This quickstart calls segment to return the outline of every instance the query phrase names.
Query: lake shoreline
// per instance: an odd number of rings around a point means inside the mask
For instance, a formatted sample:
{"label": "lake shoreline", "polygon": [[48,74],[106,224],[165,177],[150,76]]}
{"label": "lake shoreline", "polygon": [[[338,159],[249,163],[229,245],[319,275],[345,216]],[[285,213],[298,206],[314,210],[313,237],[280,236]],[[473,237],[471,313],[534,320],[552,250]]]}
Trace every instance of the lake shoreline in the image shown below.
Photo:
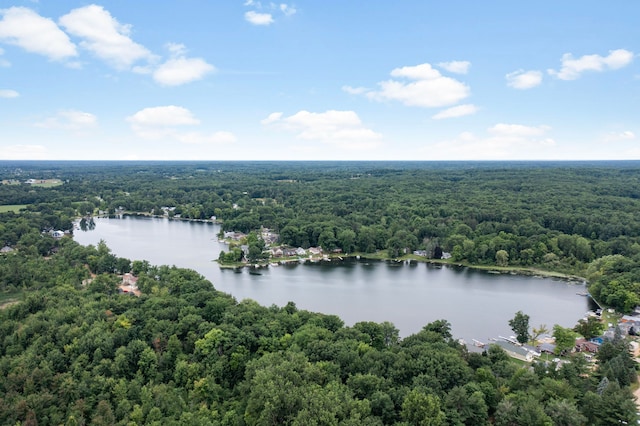
{"label": "lake shoreline", "polygon": [[369,260],[374,260],[386,262],[394,262],[399,263],[412,262],[454,267],[460,267],[483,271],[490,273],[505,275],[517,275],[556,279],[572,283],[587,284],[586,278],[580,276],[545,270],[534,268],[528,268],[513,266],[501,267],[493,265],[476,265],[463,262],[453,262],[445,260],[421,258],[414,255],[405,256],[400,258],[390,258],[372,253],[356,253],[352,254],[334,254],[323,257],[295,258],[277,259],[271,258],[265,261],[253,263],[241,262],[243,263],[223,264],[219,263],[217,259],[212,260],[222,269],[265,268],[275,264],[297,263],[342,261],[346,259]]}
{"label": "lake shoreline", "polygon": [[[332,254],[325,256],[305,258],[289,258],[282,260],[271,258],[264,261],[251,264],[246,263],[220,264],[217,259],[212,260],[217,263],[221,269],[255,268],[266,267],[274,263],[292,263],[304,261],[316,262],[326,260],[332,261],[347,258],[366,259],[393,262],[415,261],[421,263],[425,263],[449,266],[464,267],[476,270],[482,270],[489,273],[506,274],[528,276],[557,279],[569,282],[577,282],[587,284],[586,278],[580,276],[554,271],[516,266],[481,265],[464,262],[454,262],[444,259],[431,259],[413,255],[408,255],[398,258],[390,258],[379,252],[372,253]],[[155,218],[191,222],[216,224],[221,225],[220,221],[208,219],[199,219],[154,215],[150,213],[126,211],[118,215],[95,215],[95,217],[129,216],[147,218]]]}

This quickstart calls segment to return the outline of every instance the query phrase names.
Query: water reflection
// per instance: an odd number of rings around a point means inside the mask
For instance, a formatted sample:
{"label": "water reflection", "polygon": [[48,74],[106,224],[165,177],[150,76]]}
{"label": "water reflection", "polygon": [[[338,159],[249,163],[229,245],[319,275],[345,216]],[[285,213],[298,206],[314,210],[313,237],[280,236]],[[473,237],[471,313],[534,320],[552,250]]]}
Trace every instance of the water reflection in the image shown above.
{"label": "water reflection", "polygon": [[338,315],[349,325],[359,321],[389,321],[395,324],[404,336],[418,331],[429,322],[444,318],[451,322],[454,334],[467,340],[483,340],[500,335],[512,335],[507,322],[519,309],[531,316],[531,326],[560,324],[565,327],[573,327],[589,308],[588,299],[575,293],[585,291],[583,286],[548,279],[487,273],[462,267],[443,267],[438,265],[368,260],[346,260],[342,262],[293,263],[255,270],[243,269],[221,269],[212,260],[217,258],[221,250],[228,250],[225,245],[217,241],[218,225],[174,220],[125,217],[121,219],[96,218],[94,231],[76,232],[75,239],[82,244],[96,244],[103,238],[117,256],[149,261],[153,264],[165,264],[194,269],[210,280],[217,289],[231,294],[239,300],[250,297],[265,306],[283,306],[292,300],[299,308]]}

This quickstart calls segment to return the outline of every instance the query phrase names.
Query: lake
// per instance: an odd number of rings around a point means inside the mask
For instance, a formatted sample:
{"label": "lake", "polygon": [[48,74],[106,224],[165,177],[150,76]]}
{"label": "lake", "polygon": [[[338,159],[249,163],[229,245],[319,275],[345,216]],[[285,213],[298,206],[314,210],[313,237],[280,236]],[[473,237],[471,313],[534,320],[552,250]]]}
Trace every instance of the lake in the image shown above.
{"label": "lake", "polygon": [[300,309],[339,315],[349,326],[359,321],[392,322],[403,337],[416,332],[428,323],[442,318],[451,322],[454,336],[469,341],[476,339],[486,342],[489,338],[514,335],[507,323],[519,309],[529,315],[532,328],[545,323],[550,330],[554,324],[572,328],[593,306],[589,298],[577,294],[585,291],[585,285],[547,278],[492,273],[460,267],[446,267],[422,263],[403,264],[394,262],[354,260],[283,265],[250,271],[246,268],[238,270],[220,269],[215,261],[221,251],[228,247],[218,241],[219,224],[126,216],[122,218],[95,218],[95,229],[88,231],[75,230],[74,239],[82,245],[96,244],[103,239],[115,255],[133,260],[146,260],[155,265],[172,265],[195,270],[211,281],[216,289],[230,294],[239,300],[250,298],[266,306],[274,305],[282,306],[291,300]]}

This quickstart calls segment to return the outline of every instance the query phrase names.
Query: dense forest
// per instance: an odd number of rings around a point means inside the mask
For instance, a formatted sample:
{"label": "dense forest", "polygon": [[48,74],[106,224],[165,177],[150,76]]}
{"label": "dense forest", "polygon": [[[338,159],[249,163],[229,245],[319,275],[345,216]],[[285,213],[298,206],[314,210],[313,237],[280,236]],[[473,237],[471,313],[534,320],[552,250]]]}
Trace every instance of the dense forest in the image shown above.
{"label": "dense forest", "polygon": [[[347,327],[339,317],[298,310],[294,304],[265,307],[248,300],[240,302],[220,292],[197,272],[116,257],[106,245],[82,247],[69,237],[54,238],[48,230],[71,230],[74,218],[102,211],[162,214],[167,206],[183,218],[221,220],[225,229],[250,232],[266,226],[279,233],[283,244],[306,247],[340,248],[344,253],[382,253],[391,258],[419,248],[434,256],[438,247],[450,253],[454,263],[537,268],[587,276],[590,290],[599,302],[623,311],[631,310],[639,301],[640,223],[640,163],[58,163],[0,162],[0,201],[7,211],[0,214],[0,244],[13,250],[0,256],[0,404],[0,423],[4,424],[321,425],[605,425],[636,422],[636,407],[629,387],[636,382],[636,369],[625,340],[618,335],[601,345],[595,369],[581,356],[568,357],[561,363],[541,361],[522,367],[494,345],[482,353],[471,353],[452,336],[446,319],[425,325],[419,333],[400,339],[394,324],[363,322]],[[141,297],[117,294],[116,288],[127,271],[137,275]],[[51,187],[17,183],[32,179],[59,178],[64,184]]]}
{"label": "dense forest", "polygon": [[[130,212],[163,215],[162,207],[175,207],[168,215],[194,219],[219,219],[225,230],[249,232],[265,227],[279,233],[281,243],[296,247],[320,246],[327,252],[338,248],[344,253],[379,253],[391,259],[420,248],[433,257],[439,248],[452,255],[451,261],[464,264],[535,268],[583,276],[589,280],[591,294],[601,303],[627,313],[640,303],[640,215],[640,163],[636,162],[464,162],[460,163],[360,162],[155,163],[9,162],[0,164],[0,178],[18,180],[56,178],[66,183],[50,189],[23,185],[0,185],[0,198],[4,204],[25,205],[29,212],[39,213],[50,227],[68,230],[74,217],[99,211],[113,213],[120,209]],[[0,229],[0,244],[17,245],[20,233]]]}

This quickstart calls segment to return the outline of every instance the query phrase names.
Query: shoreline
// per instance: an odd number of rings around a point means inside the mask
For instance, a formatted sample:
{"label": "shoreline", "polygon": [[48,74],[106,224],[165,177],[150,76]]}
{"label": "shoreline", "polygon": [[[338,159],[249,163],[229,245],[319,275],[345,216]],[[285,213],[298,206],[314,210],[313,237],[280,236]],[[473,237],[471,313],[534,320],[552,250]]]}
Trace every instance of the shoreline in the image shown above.
{"label": "shoreline", "polygon": [[217,259],[212,260],[222,269],[231,269],[252,268],[256,269],[270,267],[273,263],[280,265],[290,263],[297,263],[342,261],[346,259],[365,260],[374,260],[384,262],[393,262],[400,263],[413,262],[452,267],[460,267],[484,271],[488,273],[517,275],[556,279],[579,284],[587,284],[587,280],[583,277],[576,275],[567,274],[555,271],[551,271],[534,268],[528,268],[513,266],[502,267],[490,265],[479,265],[469,264],[462,262],[450,262],[446,260],[419,258],[415,256],[407,256],[399,258],[390,258],[372,253],[367,254],[361,253],[354,253],[352,254],[331,255],[320,257],[296,258],[290,258],[279,260],[272,258],[266,261],[255,263],[245,263],[223,264],[219,263]]}
{"label": "shoreline", "polygon": [[[289,258],[281,260],[270,258],[265,261],[252,264],[246,263],[220,264],[217,259],[213,259],[221,269],[262,268],[274,263],[281,264],[291,263],[329,261],[349,259],[366,259],[401,263],[406,261],[454,267],[464,267],[477,270],[482,270],[490,273],[518,275],[557,279],[569,282],[588,284],[586,278],[576,275],[530,267],[512,266],[482,265],[472,264],[465,262],[454,262],[443,259],[429,259],[409,254],[398,258],[390,258],[380,252],[374,253],[355,253],[349,254],[332,254],[309,258]],[[222,224],[216,220],[161,216],[143,212],[134,212],[126,211],[115,215],[95,215],[91,216],[104,218],[128,216],[154,218],[216,224]],[[82,219],[80,216],[77,220]]]}

